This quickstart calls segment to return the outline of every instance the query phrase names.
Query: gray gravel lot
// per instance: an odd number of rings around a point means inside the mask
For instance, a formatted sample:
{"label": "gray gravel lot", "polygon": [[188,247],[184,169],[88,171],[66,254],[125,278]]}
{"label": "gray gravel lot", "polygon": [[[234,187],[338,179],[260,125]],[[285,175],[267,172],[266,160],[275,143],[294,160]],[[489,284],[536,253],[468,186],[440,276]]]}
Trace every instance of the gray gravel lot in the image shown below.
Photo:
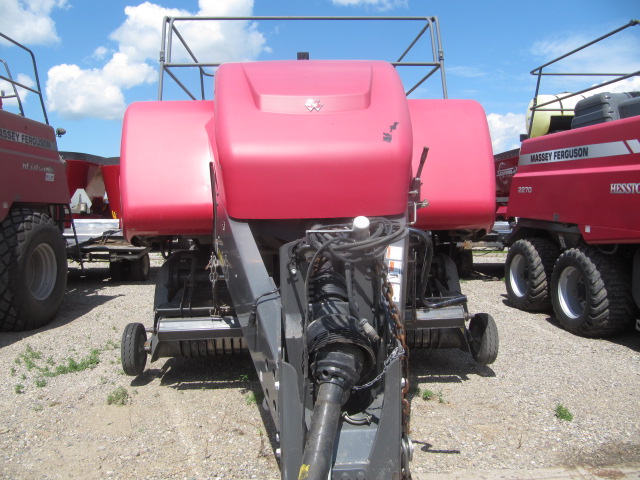
{"label": "gray gravel lot", "polygon": [[[140,378],[125,377],[120,366],[120,338],[126,323],[137,321],[151,326],[154,278],[162,258],[154,258],[151,277],[143,284],[111,282],[105,264],[91,265],[83,278],[78,269],[72,269],[62,310],[54,322],[44,329],[17,334],[0,333],[0,479],[279,479],[278,466],[273,453],[275,433],[269,418],[255,401],[261,389],[247,356],[203,360],[163,359],[149,366]],[[413,394],[411,427],[415,450],[412,466],[414,478],[425,479],[450,473],[517,470],[542,473],[545,468],[579,465],[591,468],[616,466],[640,473],[640,333],[634,331],[609,339],[584,339],[567,333],[547,314],[527,314],[508,307],[502,275],[504,254],[475,255],[473,276],[463,282],[463,292],[469,296],[469,311],[491,313],[500,331],[500,353],[497,362],[487,367],[475,364],[468,353],[452,350],[411,352]],[[559,420],[554,413],[560,403],[573,414],[573,421]],[[108,404],[109,397],[120,391],[128,395],[124,405]],[[435,394],[429,401],[422,398],[427,389]]]}

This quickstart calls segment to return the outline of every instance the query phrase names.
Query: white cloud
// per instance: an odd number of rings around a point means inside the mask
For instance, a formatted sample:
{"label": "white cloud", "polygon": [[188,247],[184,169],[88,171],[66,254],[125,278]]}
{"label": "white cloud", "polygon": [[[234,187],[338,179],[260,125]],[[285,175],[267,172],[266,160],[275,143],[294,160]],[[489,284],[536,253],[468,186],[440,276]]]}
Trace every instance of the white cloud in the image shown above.
{"label": "white cloud", "polygon": [[0,31],[17,41],[24,44],[35,45],[45,45],[59,42],[60,40],[57,34],[54,22],[50,16],[54,9],[67,8],[67,0],[1,0],[0,5]]}
{"label": "white cloud", "polygon": [[62,64],[49,69],[47,85],[48,109],[59,113],[61,117],[68,119],[80,119],[90,117],[95,117],[112,120],[120,118],[126,106],[124,96],[120,87],[109,82],[103,71],[99,69],[84,70],[76,65]]}
{"label": "white cloud", "polygon": [[93,58],[99,61],[104,59],[108,55],[109,51],[106,47],[102,46],[98,46],[94,51],[92,55]]}
{"label": "white cloud", "polygon": [[[49,70],[47,84],[48,107],[64,118],[93,118],[120,119],[126,107],[124,91],[128,89],[154,82],[157,75],[155,66],[158,61],[163,16],[251,16],[253,8],[253,0],[199,0],[199,9],[196,14],[182,9],[168,8],[146,1],[136,6],[126,6],[124,12],[127,18],[109,37],[118,47],[112,50],[104,46],[97,47],[92,55],[94,59],[109,59],[103,67],[85,70],[76,65],[59,65]],[[265,39],[254,24],[249,22],[195,22],[181,22],[178,26],[180,32],[201,62],[219,62],[248,60],[255,59],[264,48]],[[175,47],[173,62],[186,60],[186,51]],[[210,51],[218,55],[212,57],[205,57]]]}
{"label": "white cloud", "polygon": [[526,132],[525,119],[525,114],[518,114],[508,113],[505,115],[491,113],[487,115],[487,119],[491,135],[493,150],[495,154],[520,147],[520,134]]}
{"label": "white cloud", "polygon": [[590,95],[602,92],[606,92],[617,93],[625,92],[640,91],[640,77],[631,77],[612,84],[601,87],[587,93],[586,95]]}
{"label": "white cloud", "polygon": [[407,0],[331,0],[334,5],[341,6],[357,7],[368,6],[374,7],[381,11],[393,9],[399,7],[407,7]]}
{"label": "white cloud", "polygon": [[[36,83],[32,78],[24,74],[18,74],[13,80],[30,88],[36,88]],[[0,91],[3,91],[5,95],[14,95],[13,86],[8,82],[0,79]],[[20,87],[15,87],[22,103],[26,103],[26,99],[31,92]],[[18,102],[16,98],[7,98],[3,100],[3,107],[13,107],[17,108]]]}
{"label": "white cloud", "polygon": [[446,72],[448,76],[449,74],[466,78],[477,78],[486,76],[485,72],[476,67],[470,66],[446,66]]}
{"label": "white cloud", "polygon": [[[630,29],[619,33],[584,49],[543,69],[543,72],[582,73],[629,73],[640,70],[640,52],[637,47],[640,37],[634,29]],[[558,37],[558,39],[535,42],[529,51],[543,63],[553,60],[595,39],[596,35],[589,37],[581,34]],[[576,91],[588,87],[595,82],[608,81],[607,77],[556,76],[543,78],[544,93],[556,93],[562,91]]]}

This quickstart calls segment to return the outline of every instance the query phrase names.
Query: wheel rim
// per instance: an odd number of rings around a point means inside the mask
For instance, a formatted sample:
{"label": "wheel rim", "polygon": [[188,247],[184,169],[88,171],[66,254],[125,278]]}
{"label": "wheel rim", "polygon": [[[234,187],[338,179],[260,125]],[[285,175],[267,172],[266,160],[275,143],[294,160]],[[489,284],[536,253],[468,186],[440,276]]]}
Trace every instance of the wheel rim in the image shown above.
{"label": "wheel rim", "polygon": [[42,243],[35,248],[28,262],[26,269],[26,278],[29,289],[34,298],[40,301],[47,299],[51,294],[55,287],[57,272],[57,265],[56,256],[54,250],[47,244]]}
{"label": "wheel rim", "polygon": [[521,255],[515,255],[512,260],[510,266],[509,271],[510,283],[514,294],[518,297],[524,297],[529,286],[529,270],[527,266],[527,262],[525,257]]}
{"label": "wheel rim", "polygon": [[561,272],[558,283],[558,297],[560,306],[564,314],[570,318],[575,319],[581,316],[584,311],[586,302],[586,290],[583,276],[577,268],[573,267],[567,267]]}

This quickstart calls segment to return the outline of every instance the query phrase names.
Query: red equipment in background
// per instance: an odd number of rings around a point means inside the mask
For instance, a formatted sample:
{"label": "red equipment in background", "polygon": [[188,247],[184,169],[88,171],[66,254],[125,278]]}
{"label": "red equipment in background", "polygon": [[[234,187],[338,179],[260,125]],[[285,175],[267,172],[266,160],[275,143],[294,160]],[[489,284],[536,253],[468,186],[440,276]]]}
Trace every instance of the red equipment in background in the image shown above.
{"label": "red equipment in background", "polygon": [[528,128],[531,137],[523,141],[520,150],[506,153],[495,157],[498,191],[498,216],[516,219],[512,233],[505,241],[510,247],[505,266],[505,280],[510,301],[515,307],[532,311],[546,310],[552,307],[557,319],[565,329],[579,335],[594,336],[618,333],[634,323],[640,302],[640,93],[599,93],[585,98],[584,94],[596,88],[640,75],[640,71],[624,74],[602,74],[617,78],[576,93],[550,97],[538,96],[543,69],[640,22],[633,21],[532,71],[539,79]]}
{"label": "red equipment in background", "polygon": [[[0,76],[9,86],[9,92],[0,97],[0,287],[0,330],[23,330],[37,328],[51,321],[62,303],[67,281],[67,259],[78,262],[101,260],[109,261],[112,280],[127,277],[137,280],[145,280],[149,271],[148,247],[136,247],[124,241],[119,222],[120,202],[117,159],[110,159],[84,154],[57,151],[56,137],[65,134],[63,129],[54,130],[49,124],[41,92],[34,55],[29,49],[0,33],[1,37],[30,55],[36,82],[36,89],[14,81],[6,61],[1,60],[5,74]],[[21,89],[35,94],[40,104],[43,122],[27,118],[20,94]],[[17,113],[8,112],[9,101],[17,107]]]}

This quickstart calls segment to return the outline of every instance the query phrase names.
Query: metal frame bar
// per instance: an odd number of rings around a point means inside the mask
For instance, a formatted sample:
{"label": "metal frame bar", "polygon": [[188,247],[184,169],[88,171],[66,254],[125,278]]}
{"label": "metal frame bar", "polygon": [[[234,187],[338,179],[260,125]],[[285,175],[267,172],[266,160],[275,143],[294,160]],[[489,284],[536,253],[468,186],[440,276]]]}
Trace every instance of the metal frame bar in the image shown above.
{"label": "metal frame bar", "polygon": [[3,61],[9,77],[0,76],[0,78],[12,84],[15,94],[19,104],[19,108],[22,116],[25,116],[21,101],[15,87],[18,86],[35,94],[39,97],[43,115],[46,124],[49,125],[49,123],[43,98],[42,93],[35,56],[30,49],[2,33],[0,31],[0,37],[1,37],[17,46],[25,51],[30,55],[31,59],[37,87],[37,89],[30,88],[14,80],[13,79],[5,62]]}
{"label": "metal frame bar", "polygon": [[[440,32],[438,17],[383,17],[343,16],[332,17],[328,16],[254,16],[244,17],[239,17],[164,17],[163,22],[161,46],[159,62],[160,66],[158,88],[158,100],[163,100],[164,78],[165,72],[191,99],[196,100],[197,96],[182,83],[171,69],[186,68],[197,68],[199,72],[200,84],[200,99],[205,101],[205,90],[204,77],[215,77],[215,74],[205,72],[205,68],[217,68],[221,63],[200,63],[178,29],[177,23],[195,21],[333,21],[391,21],[424,22],[424,25],[414,39],[397,60],[389,62],[395,67],[431,67],[427,73],[406,92],[407,97],[436,72],[440,70],[443,98],[448,97],[444,63],[444,54]],[[403,62],[404,58],[422,38],[428,30],[431,44],[431,55],[434,61],[428,62]],[[172,58],[174,34],[194,63],[173,63]]]}
{"label": "metal frame bar", "polygon": [[[640,70],[632,73],[564,73],[558,72],[548,73],[544,73],[543,69],[591,46],[626,29],[640,24],[640,20],[635,19],[622,26],[585,44],[574,49],[569,52],[534,69],[529,73],[537,77],[535,93],[533,99],[533,105],[531,109],[532,114],[529,123],[529,131],[531,131],[536,111],[559,111],[562,109],[541,109],[541,107],[564,100],[607,85],[612,84],[630,77],[640,75]],[[572,93],[555,100],[539,104],[535,103],[539,94],[542,76],[612,76],[616,78],[612,80]]]}

